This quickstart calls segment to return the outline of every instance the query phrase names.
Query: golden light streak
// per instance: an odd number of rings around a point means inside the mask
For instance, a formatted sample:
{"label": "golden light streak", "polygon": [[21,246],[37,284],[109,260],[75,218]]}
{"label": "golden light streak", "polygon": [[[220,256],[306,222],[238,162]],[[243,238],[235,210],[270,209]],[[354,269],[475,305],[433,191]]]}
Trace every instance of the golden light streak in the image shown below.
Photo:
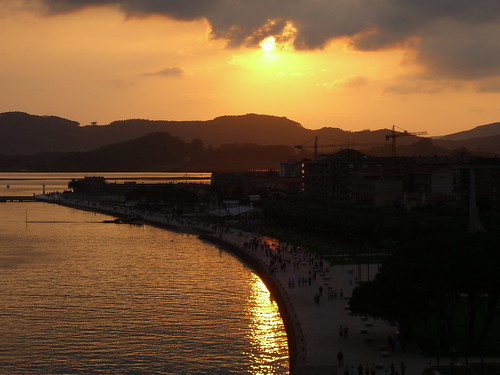
{"label": "golden light streak", "polygon": [[251,373],[255,375],[273,374],[279,372],[274,362],[279,358],[288,357],[288,347],[287,336],[283,333],[285,329],[276,303],[272,298],[266,286],[259,277],[253,274],[251,299],[253,300],[251,313],[252,319],[252,335],[251,339],[254,345],[259,348],[258,353],[267,353],[253,359],[255,363]]}

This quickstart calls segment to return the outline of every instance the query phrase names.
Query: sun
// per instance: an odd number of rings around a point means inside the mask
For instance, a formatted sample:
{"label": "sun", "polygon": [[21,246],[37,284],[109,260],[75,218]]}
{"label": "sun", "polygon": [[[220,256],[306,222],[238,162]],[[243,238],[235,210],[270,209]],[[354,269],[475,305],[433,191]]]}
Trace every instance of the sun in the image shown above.
{"label": "sun", "polygon": [[276,40],[274,36],[269,36],[262,40],[259,44],[260,46],[264,51],[269,52],[273,50],[274,49]]}

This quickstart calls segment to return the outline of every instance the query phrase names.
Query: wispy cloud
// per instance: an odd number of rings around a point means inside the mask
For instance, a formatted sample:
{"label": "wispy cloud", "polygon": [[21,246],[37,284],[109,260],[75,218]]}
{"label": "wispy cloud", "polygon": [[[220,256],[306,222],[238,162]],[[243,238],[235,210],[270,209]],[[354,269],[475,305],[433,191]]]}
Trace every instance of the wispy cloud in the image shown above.
{"label": "wispy cloud", "polygon": [[351,76],[344,78],[331,82],[326,82],[320,85],[322,87],[328,89],[336,89],[351,88],[355,88],[365,86],[369,83],[369,79],[364,76]]}
{"label": "wispy cloud", "polygon": [[387,86],[384,90],[384,93],[395,94],[405,95],[418,94],[437,94],[443,91],[438,87],[429,87],[429,86],[417,83],[412,84],[408,83],[409,84],[396,84]]}
{"label": "wispy cloud", "polygon": [[172,66],[155,72],[149,72],[142,74],[145,76],[170,76],[179,77],[184,75],[185,74],[184,70],[180,67],[176,66]]}
{"label": "wispy cloud", "polygon": [[342,82],[340,84],[342,87],[347,88],[352,88],[359,87],[367,85],[369,81],[367,77],[363,76],[354,76],[356,77],[351,77],[347,78]]}

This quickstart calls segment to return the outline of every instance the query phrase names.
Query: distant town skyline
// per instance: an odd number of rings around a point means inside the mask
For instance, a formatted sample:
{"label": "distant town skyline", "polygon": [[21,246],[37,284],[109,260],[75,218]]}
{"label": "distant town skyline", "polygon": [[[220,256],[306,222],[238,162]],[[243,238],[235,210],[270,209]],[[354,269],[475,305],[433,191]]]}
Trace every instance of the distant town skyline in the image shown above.
{"label": "distant town skyline", "polygon": [[218,116],[251,113],[285,116],[311,130],[328,126],[351,130],[390,128],[394,124],[409,131],[427,131],[429,135],[449,134],[500,120],[500,3],[493,0],[441,0],[432,2],[388,0],[317,0],[298,0],[290,3],[277,0],[252,1],[202,0],[184,2],[152,0],[137,2],[125,0],[1,0],[0,17],[2,56],[0,63],[0,112],[21,111],[39,115],[55,115],[77,121],[84,125],[131,118],[145,118],[153,120],[208,120]]}

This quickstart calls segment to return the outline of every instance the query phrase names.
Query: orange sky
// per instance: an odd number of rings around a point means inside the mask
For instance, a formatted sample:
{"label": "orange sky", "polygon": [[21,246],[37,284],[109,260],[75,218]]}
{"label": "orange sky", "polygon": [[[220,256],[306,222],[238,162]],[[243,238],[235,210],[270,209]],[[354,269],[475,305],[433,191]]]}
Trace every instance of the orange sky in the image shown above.
{"label": "orange sky", "polygon": [[[495,65],[497,56],[483,55],[493,59],[490,67],[485,64],[475,69],[470,59],[450,66],[444,55],[433,54],[444,41],[416,32],[405,37],[405,42],[367,49],[360,43],[370,43],[370,39],[360,41],[361,29],[335,37],[326,37],[313,46],[313,33],[299,43],[302,21],[305,29],[312,26],[304,20],[297,20],[274,32],[261,28],[242,42],[226,33],[235,27],[221,28],[213,13],[187,20],[177,20],[157,10],[146,12],[139,17],[116,2],[106,7],[90,7],[47,13],[47,8],[33,1],[7,0],[7,5],[0,10],[2,56],[0,60],[0,112],[20,111],[41,115],[55,115],[78,121],[83,125],[95,121],[102,125],[118,119],[139,118],[170,120],[207,120],[222,115],[253,113],[285,116],[311,129],[329,126],[352,130],[389,128],[393,124],[410,131],[426,131],[431,135],[447,134],[500,120],[500,65]],[[257,42],[267,35],[276,35],[277,42],[273,51],[264,51]],[[444,33],[456,42],[448,48],[455,58],[461,52],[456,33]],[[492,21],[486,21],[470,32],[475,33],[491,27]],[[447,25],[441,20],[432,26],[437,31]],[[66,2],[46,0],[50,4]]]}

